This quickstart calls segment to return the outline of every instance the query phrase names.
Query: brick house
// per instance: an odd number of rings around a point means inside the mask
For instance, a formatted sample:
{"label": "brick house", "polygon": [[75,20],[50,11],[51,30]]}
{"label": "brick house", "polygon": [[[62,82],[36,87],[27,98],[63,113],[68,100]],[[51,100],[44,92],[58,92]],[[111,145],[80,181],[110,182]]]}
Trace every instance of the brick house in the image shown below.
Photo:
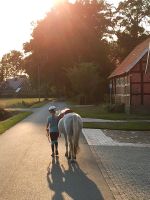
{"label": "brick house", "polygon": [[141,43],[136,47],[133,50],[114,71],[110,74],[109,78],[110,82],[110,99],[111,103],[116,104],[124,104],[127,112],[133,112],[137,111],[141,112],[142,111],[146,111],[150,112],[150,54],[149,50],[150,46],[150,38],[148,38],[148,39]]}

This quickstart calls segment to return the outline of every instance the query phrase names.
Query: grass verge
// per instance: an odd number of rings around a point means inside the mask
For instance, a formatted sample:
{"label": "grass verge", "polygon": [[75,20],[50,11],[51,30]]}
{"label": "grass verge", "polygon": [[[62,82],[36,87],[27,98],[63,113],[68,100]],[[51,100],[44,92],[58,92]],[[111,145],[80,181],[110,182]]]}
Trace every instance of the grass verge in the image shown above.
{"label": "grass verge", "polygon": [[79,107],[71,106],[70,108],[75,112],[82,116],[84,118],[93,118],[102,119],[119,120],[125,120],[142,119],[150,119],[150,115],[134,114],[118,113],[112,113],[108,112],[104,109],[103,105],[99,105],[101,106],[84,106]]}
{"label": "grass verge", "polygon": [[20,121],[22,120],[31,114],[33,113],[31,112],[22,112],[18,114],[13,116],[6,120],[0,122],[0,134],[1,134],[6,131],[6,130],[10,128],[16,124]]}
{"label": "grass verge", "polygon": [[44,101],[36,103],[35,104],[30,107],[32,108],[37,108],[41,107],[50,101],[47,101],[49,100],[45,101]]}
{"label": "grass verge", "polygon": [[118,130],[135,131],[150,131],[150,123],[148,122],[93,122],[95,123],[91,122],[84,122],[83,125],[84,128],[102,129]]}
{"label": "grass verge", "polygon": [[48,101],[43,101],[46,99],[42,98],[41,97],[41,102],[39,102],[39,98],[0,98],[0,108],[17,108],[15,107],[20,108],[27,108],[35,105],[37,107],[41,105],[41,103],[43,103],[42,105]]}

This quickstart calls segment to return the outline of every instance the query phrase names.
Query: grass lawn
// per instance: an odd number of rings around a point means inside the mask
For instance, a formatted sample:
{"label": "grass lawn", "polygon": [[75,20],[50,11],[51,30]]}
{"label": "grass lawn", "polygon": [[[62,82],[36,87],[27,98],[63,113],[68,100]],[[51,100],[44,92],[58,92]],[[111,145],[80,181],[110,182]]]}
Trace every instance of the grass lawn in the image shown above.
{"label": "grass lawn", "polygon": [[37,108],[41,107],[50,101],[48,100],[44,101],[44,100],[40,102],[38,102],[36,103],[31,106],[31,108]]}
{"label": "grass lawn", "polygon": [[117,113],[111,113],[107,111],[106,110],[103,105],[95,106],[82,106],[78,107],[71,105],[71,107],[69,108],[73,109],[73,111],[79,114],[84,118],[93,118],[102,119],[119,120],[125,120],[142,119],[150,119],[150,115],[134,114]]}
{"label": "grass lawn", "polygon": [[83,127],[85,128],[102,129],[118,130],[122,130],[129,131],[129,130],[136,131],[150,131],[150,123],[148,122],[106,122],[108,123],[104,122],[95,122],[97,123],[89,122],[91,123],[87,122],[84,122]]}
{"label": "grass lawn", "polygon": [[[39,107],[43,105],[47,102],[49,101],[44,101],[44,98],[41,98],[41,102],[40,103],[38,98],[0,98],[0,108],[11,108],[9,107],[13,108],[17,107],[19,108],[23,108],[32,107],[30,106],[35,107]],[[49,100],[51,100],[50,98]]]}
{"label": "grass lawn", "polygon": [[82,106],[76,107],[78,106],[71,105],[71,107],[69,108],[73,109],[73,111],[81,115],[82,118],[94,118],[101,119],[120,120],[129,120],[128,122],[84,122],[83,127],[84,125],[84,128],[106,129],[115,130],[121,130],[130,131],[128,130],[137,131],[150,131],[150,122],[135,122],[129,121],[132,120],[146,120],[150,119],[150,115],[135,114],[117,113],[112,113],[107,111],[105,105],[94,106]]}
{"label": "grass lawn", "polygon": [[6,120],[0,122],[0,134],[1,134],[11,127],[18,123],[18,122],[22,120],[31,114],[33,112],[23,112],[21,113],[20,113],[11,117]]}
{"label": "grass lawn", "polygon": [[[40,103],[38,98],[0,98],[0,108],[4,109],[7,108],[26,108],[30,107],[34,108],[43,106],[46,103],[54,99],[52,99],[46,100],[43,98],[42,97]],[[11,127],[17,123],[25,118],[33,112],[21,112],[21,113],[13,115],[14,116],[10,117],[3,121],[0,121],[0,134],[4,132]]]}

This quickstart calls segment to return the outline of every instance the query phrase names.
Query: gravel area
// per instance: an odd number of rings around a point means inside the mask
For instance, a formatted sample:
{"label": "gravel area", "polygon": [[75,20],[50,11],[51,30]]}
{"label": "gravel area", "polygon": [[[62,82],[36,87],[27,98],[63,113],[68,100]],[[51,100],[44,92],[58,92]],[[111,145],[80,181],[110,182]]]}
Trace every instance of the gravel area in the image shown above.
{"label": "gravel area", "polygon": [[103,130],[103,134],[104,132],[106,136],[110,137],[114,140],[119,142],[128,143],[141,143],[150,144],[150,131],[128,131],[112,130],[114,131],[110,130]]}

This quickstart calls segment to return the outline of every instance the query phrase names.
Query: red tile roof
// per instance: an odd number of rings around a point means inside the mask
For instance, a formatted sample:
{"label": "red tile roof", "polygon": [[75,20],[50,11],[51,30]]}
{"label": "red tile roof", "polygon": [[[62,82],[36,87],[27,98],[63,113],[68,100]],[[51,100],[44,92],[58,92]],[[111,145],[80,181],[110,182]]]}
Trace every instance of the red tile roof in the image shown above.
{"label": "red tile roof", "polygon": [[147,53],[149,48],[150,38],[147,39],[143,42],[141,43],[133,49],[133,50],[123,61],[111,74],[108,78],[112,78],[112,77],[121,75],[130,71],[143,56]]}

